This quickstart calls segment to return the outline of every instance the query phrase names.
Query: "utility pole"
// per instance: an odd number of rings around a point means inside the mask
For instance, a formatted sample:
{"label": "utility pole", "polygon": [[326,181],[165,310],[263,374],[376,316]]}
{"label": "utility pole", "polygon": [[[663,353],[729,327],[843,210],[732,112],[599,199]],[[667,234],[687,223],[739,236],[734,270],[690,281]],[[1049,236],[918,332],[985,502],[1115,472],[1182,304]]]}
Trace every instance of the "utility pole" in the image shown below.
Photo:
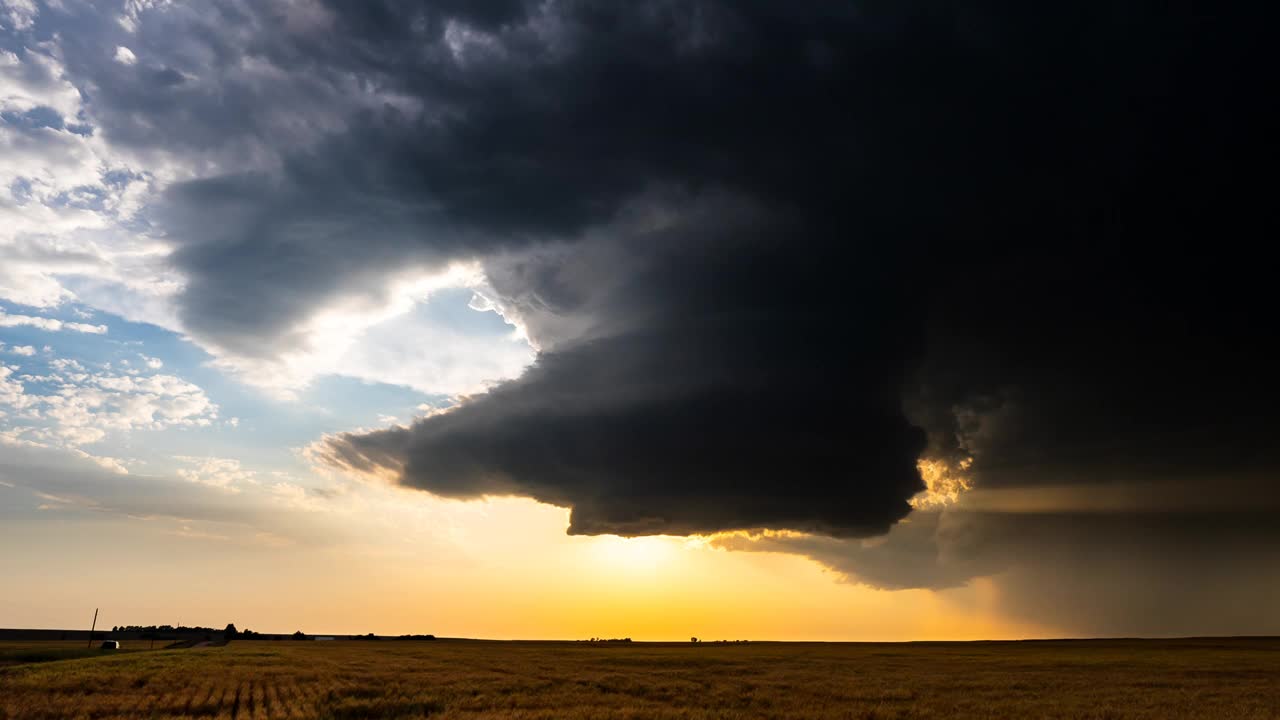
{"label": "utility pole", "polygon": [[88,648],[92,649],[93,636],[96,629],[96,621],[98,614],[98,608],[95,608],[94,616],[88,643]]}

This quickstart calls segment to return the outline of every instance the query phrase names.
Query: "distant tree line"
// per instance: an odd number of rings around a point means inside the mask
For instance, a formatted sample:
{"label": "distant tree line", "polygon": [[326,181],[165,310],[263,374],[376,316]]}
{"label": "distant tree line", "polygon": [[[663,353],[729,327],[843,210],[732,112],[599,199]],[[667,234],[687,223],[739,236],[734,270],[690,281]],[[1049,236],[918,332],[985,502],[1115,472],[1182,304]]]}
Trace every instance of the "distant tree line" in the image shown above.
{"label": "distant tree line", "polygon": [[229,623],[223,631],[224,636],[227,640],[238,638],[247,638],[260,637],[262,634],[249,629],[239,631],[233,623]]}
{"label": "distant tree line", "polygon": [[137,625],[117,626],[113,626],[112,632],[149,633],[182,633],[187,634],[210,633],[220,632],[214,628],[197,626],[175,626],[167,625],[157,625],[143,626]]}
{"label": "distant tree line", "polygon": [[[174,625],[132,625],[112,626],[111,633],[135,633],[144,638],[161,639],[177,635],[200,635],[213,636],[220,635],[226,640],[240,639],[303,640],[312,640],[316,638],[299,630],[289,635],[256,632],[250,629],[238,630],[234,623],[229,623],[222,631],[211,627]],[[408,640],[421,641],[438,639],[432,634],[407,634],[396,636],[379,636],[372,632],[362,635],[334,635],[334,637],[356,640]],[[97,631],[101,634],[106,631]]]}

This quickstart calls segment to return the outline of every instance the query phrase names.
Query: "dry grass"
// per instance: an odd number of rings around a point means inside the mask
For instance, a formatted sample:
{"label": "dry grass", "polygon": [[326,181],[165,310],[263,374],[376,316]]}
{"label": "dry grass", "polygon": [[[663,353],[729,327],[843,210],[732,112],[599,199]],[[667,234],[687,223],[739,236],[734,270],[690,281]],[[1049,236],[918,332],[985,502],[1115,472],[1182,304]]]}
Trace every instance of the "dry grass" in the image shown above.
{"label": "dry grass", "polygon": [[298,642],[238,641],[224,648],[126,653],[0,668],[0,720],[143,718],[468,718],[919,718],[1229,718],[1233,720],[1280,718],[1280,640],[1196,640],[927,644],[760,644],[733,645],[438,642]]}
{"label": "dry grass", "polygon": [[[98,648],[101,638],[90,645],[85,640],[63,641],[0,642],[0,668],[14,665],[84,658],[100,657],[105,653]],[[122,643],[122,648],[113,652],[131,652],[143,649],[150,645],[149,641],[137,641],[130,643]]]}

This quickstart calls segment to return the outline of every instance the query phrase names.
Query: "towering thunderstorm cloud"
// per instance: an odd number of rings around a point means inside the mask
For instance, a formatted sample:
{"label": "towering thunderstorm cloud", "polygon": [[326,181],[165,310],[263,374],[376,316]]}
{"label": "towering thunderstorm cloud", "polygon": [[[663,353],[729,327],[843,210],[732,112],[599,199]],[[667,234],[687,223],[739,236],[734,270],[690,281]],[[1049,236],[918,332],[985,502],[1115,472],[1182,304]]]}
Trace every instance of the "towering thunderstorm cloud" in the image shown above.
{"label": "towering thunderstorm cloud", "polygon": [[[908,499],[924,488],[915,466],[921,455],[958,462],[969,457],[974,480],[985,486],[1156,481],[1272,473],[1277,455],[1268,439],[1274,386],[1258,327],[1267,292],[1255,264],[1227,249],[1255,231],[1264,199],[1239,170],[1271,162],[1251,138],[1261,126],[1263,98],[1245,90],[1258,37],[1224,10],[1214,25],[1224,36],[1198,34],[1200,16],[1128,5],[1028,7],[1005,3],[866,3],[813,6],[649,2],[608,9],[592,3],[517,5],[434,23],[392,22],[397,5],[352,11],[347,27],[398,29],[380,40],[378,53],[401,60],[436,58],[404,81],[423,97],[448,101],[400,141],[391,189],[440,215],[436,222],[468,236],[424,233],[421,242],[436,252],[481,252],[503,304],[524,320],[543,351],[527,375],[409,428],[330,437],[326,455],[339,466],[388,471],[405,484],[449,496],[521,494],[574,509],[570,532],[640,534],[770,528],[849,536],[880,534],[909,511]],[[449,54],[409,51],[445,44]]]}
{"label": "towering thunderstorm cloud", "polygon": [[[200,159],[202,179],[173,183],[149,217],[169,238],[186,282],[179,303],[184,329],[201,342],[246,356],[278,356],[300,344],[299,323],[334,299],[376,303],[400,268],[481,262],[496,306],[524,327],[540,354],[524,375],[406,427],[329,436],[313,450],[325,462],[445,496],[520,495],[572,509],[570,533],[635,535],[725,532],[726,547],[804,553],[877,587],[945,587],[1004,572],[1010,599],[1054,583],[1050,565],[1078,581],[1059,596],[1064,613],[1083,595],[1146,618],[1155,596],[1113,597],[1128,572],[1150,573],[1146,588],[1175,587],[1189,563],[1255,591],[1275,592],[1280,502],[1273,267],[1260,247],[1277,234],[1268,178],[1276,169],[1275,106],[1267,75],[1276,19],[1254,4],[866,0],[861,2],[312,0],[284,3],[245,1],[169,7],[126,31],[100,17],[87,32],[63,31],[62,62],[94,94],[96,127],[117,146]],[[921,500],[923,459],[967,489],[944,506]],[[128,44],[131,62],[103,61]],[[1031,558],[1057,558],[1030,572]]]}

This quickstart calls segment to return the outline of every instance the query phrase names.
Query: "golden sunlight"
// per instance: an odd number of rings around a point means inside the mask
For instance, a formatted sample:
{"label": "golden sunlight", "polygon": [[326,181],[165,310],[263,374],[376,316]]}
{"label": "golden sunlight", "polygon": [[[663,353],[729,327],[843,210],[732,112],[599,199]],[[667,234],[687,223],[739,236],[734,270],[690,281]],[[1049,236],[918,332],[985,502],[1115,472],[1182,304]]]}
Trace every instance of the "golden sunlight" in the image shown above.
{"label": "golden sunlight", "polygon": [[686,542],[682,540],[666,536],[653,536],[628,538],[616,536],[599,536],[591,539],[591,556],[599,565],[601,570],[623,575],[636,574],[651,575],[679,561],[678,553]]}

